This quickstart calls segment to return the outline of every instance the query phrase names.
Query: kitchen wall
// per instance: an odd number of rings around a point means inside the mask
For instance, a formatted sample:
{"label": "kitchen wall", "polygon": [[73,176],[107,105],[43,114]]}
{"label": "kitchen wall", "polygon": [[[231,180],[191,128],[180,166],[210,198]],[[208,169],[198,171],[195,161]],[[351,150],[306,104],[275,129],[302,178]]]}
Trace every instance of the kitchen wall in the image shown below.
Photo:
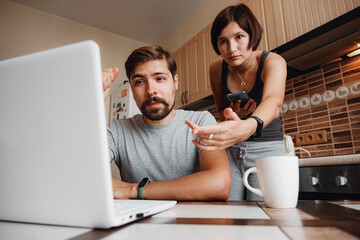
{"label": "kitchen wall", "polygon": [[196,11],[173,31],[167,38],[162,41],[160,45],[166,49],[172,52],[176,51],[178,49],[208,25],[213,21],[218,13],[227,6],[236,4],[245,1],[233,0],[206,0]]}
{"label": "kitchen wall", "polygon": [[[296,134],[322,130],[326,130],[327,139],[326,143],[301,146],[310,151],[312,156],[329,156],[336,155],[360,153],[360,56],[333,64],[305,75],[288,80],[286,84],[286,94],[281,116],[284,132],[294,138]],[[306,153],[302,152],[300,157],[307,157]],[[331,99],[335,92],[334,100]]]}
{"label": "kitchen wall", "polygon": [[[5,0],[0,0],[0,60],[11,58],[72,43],[91,39],[100,44],[102,67],[119,67],[121,70],[111,90],[115,89],[122,84],[123,80],[127,79],[124,69],[124,64],[128,55],[135,49],[148,44],[127,38],[59,17],[43,12],[12,2]],[[105,103],[107,121],[109,119],[109,97]]]}

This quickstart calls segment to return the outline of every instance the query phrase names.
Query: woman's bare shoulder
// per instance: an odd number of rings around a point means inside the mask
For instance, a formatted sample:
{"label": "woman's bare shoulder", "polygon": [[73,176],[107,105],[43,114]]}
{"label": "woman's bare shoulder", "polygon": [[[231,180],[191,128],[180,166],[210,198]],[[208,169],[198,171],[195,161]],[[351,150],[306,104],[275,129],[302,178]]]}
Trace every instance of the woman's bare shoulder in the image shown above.
{"label": "woman's bare shoulder", "polygon": [[270,63],[270,64],[275,62],[275,63],[279,64],[277,63],[281,63],[285,64],[283,63],[287,64],[286,63],[283,57],[276,53],[272,52],[271,51],[265,61],[265,65],[266,63]]}

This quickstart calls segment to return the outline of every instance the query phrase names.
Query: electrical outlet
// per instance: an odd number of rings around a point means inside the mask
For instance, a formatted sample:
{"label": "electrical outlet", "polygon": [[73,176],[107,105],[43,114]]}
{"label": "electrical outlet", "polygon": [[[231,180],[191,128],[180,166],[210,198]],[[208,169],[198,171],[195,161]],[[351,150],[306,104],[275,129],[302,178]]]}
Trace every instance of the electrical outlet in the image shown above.
{"label": "electrical outlet", "polygon": [[325,129],[320,131],[317,131],[304,133],[298,134],[295,135],[295,139],[296,145],[300,146],[303,145],[309,145],[321,143],[326,143],[327,141],[327,137]]}

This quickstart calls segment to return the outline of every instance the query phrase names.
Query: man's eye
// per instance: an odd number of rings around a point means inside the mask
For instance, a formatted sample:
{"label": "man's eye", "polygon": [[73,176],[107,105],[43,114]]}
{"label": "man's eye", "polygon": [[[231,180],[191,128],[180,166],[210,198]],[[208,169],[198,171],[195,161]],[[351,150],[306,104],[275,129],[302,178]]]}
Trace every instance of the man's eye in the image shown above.
{"label": "man's eye", "polygon": [[141,80],[137,80],[133,83],[135,83],[135,85],[139,85],[143,83],[145,81]]}
{"label": "man's eye", "polygon": [[165,80],[165,77],[157,77],[157,81],[161,81]]}
{"label": "man's eye", "polygon": [[238,39],[242,39],[244,37],[241,35],[237,35],[236,38]]}

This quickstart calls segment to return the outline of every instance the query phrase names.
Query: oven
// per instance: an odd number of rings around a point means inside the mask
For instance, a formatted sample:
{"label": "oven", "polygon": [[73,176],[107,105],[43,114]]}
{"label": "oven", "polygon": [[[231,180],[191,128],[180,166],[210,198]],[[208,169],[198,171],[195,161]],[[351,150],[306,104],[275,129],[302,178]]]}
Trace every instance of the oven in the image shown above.
{"label": "oven", "polygon": [[299,195],[299,199],[304,200],[349,200],[360,199],[360,164],[348,164],[344,165],[335,165],[313,166],[300,167],[299,173],[300,178]]}

